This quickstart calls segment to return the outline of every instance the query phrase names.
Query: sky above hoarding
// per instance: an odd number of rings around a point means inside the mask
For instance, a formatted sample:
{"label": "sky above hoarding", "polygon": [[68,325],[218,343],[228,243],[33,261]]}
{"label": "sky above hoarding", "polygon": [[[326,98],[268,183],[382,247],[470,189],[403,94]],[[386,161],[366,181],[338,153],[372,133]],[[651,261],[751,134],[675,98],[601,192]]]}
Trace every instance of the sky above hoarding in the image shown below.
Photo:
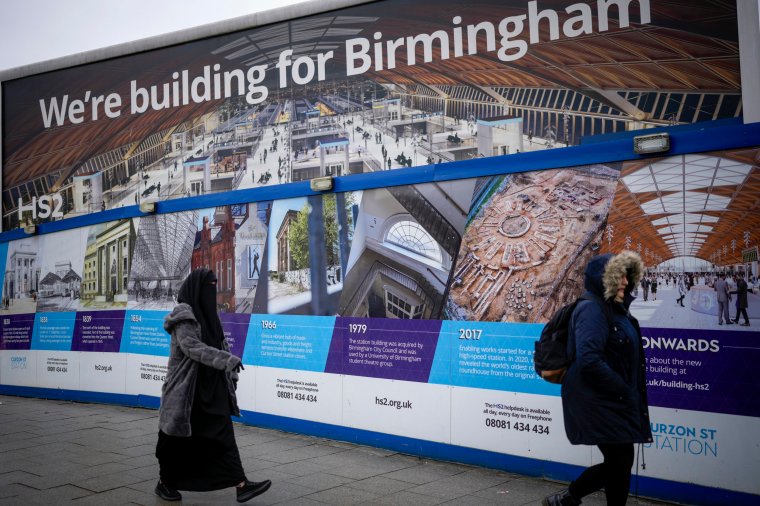
{"label": "sky above hoarding", "polygon": [[96,0],[32,0],[16,1],[12,0],[0,3],[0,70],[8,69],[163,34],[298,3],[303,0],[218,0],[211,2],[204,0],[130,0],[125,2]]}

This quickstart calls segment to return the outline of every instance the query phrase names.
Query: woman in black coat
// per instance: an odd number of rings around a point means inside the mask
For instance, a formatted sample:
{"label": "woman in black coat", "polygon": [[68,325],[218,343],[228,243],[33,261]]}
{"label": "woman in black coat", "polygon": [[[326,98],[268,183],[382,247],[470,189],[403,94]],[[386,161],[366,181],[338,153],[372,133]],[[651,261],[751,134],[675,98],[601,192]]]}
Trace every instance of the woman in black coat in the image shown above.
{"label": "woman in black coat", "polygon": [[738,324],[741,315],[744,319],[742,326],[750,326],[747,310],[748,306],[748,287],[747,283],[744,279],[743,273],[738,273],[735,277],[737,290],[732,293],[737,293],[736,306],[736,316],[734,320],[734,323]]}
{"label": "woman in black coat", "polygon": [[588,468],[561,493],[545,498],[543,502],[544,506],[579,505],[583,496],[604,488],[608,505],[624,505],[627,499],[634,456],[634,444],[652,442],[646,393],[645,360],[639,324],[628,310],[633,298],[630,293],[642,276],[643,265],[637,253],[625,251],[617,255],[605,255],[593,258],[585,270],[586,295],[596,299],[582,301],[577,305],[570,322],[568,341],[568,354],[573,360],[562,383],[562,400],[566,435],[571,444],[597,445],[604,458],[604,462]]}

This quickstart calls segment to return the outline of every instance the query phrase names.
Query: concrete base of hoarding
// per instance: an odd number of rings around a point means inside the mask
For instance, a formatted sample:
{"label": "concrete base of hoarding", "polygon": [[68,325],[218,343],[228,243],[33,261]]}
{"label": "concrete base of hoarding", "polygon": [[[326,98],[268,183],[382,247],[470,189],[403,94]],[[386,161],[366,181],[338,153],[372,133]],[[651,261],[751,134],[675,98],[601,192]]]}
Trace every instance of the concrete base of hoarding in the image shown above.
{"label": "concrete base of hoarding", "polygon": [[[266,497],[272,503],[300,500],[345,503],[348,497],[375,504],[435,504],[446,502],[465,504],[534,504],[563,486],[552,481],[568,482],[582,471],[581,467],[333,425],[246,411],[235,431],[244,465],[257,479],[272,478],[274,485]],[[4,497],[30,503],[49,497],[60,503],[63,494],[76,492],[76,498],[95,504],[151,501],[159,470],[154,455],[158,413],[146,411],[132,412],[121,406],[157,409],[160,400],[152,396],[116,394],[0,385],[0,398],[4,458],[0,465]],[[710,505],[757,505],[756,495],[663,480],[633,476],[631,493],[680,503]],[[184,493],[195,504],[210,504],[228,497],[231,490],[202,494]],[[584,498],[584,504],[601,505],[605,503],[602,493]],[[68,405],[38,399],[107,404],[102,406]],[[46,465],[38,459],[51,459],[49,452],[56,452],[54,465]],[[644,499],[631,500],[629,504],[654,504]]]}

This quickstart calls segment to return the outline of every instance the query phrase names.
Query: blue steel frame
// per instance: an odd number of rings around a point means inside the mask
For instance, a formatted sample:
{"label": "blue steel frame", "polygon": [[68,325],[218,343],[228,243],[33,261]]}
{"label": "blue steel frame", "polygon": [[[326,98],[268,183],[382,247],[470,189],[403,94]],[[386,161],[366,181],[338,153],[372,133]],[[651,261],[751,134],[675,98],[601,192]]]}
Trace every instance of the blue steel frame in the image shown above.
{"label": "blue steel frame", "polygon": [[[396,170],[339,177],[334,180],[334,193],[530,171],[712,151],[760,146],[760,123],[742,124],[740,120],[732,119],[585,138],[581,145],[559,149],[516,154]],[[399,436],[249,411],[244,411],[239,421],[249,424],[380,447],[427,457],[465,463],[564,481],[573,480],[583,469],[578,466],[528,458]],[[757,495],[647,477],[634,476],[632,486],[638,495],[683,503],[709,505],[756,505],[760,499]],[[308,181],[158,202],[157,213],[166,213],[234,204],[316,195],[310,188]],[[157,408],[160,400],[152,396],[119,394],[0,385],[0,394]],[[119,219],[143,216],[136,205],[38,225],[38,234],[61,231]],[[633,154],[633,136],[666,131],[670,136],[671,148],[668,152],[645,156]],[[0,234],[0,243],[27,237],[22,228]]]}

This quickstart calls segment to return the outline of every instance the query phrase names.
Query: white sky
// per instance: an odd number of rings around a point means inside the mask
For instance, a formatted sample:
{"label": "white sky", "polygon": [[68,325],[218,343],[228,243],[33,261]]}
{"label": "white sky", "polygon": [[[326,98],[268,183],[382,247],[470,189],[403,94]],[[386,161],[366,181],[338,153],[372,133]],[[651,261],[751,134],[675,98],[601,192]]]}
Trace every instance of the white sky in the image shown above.
{"label": "white sky", "polygon": [[0,70],[4,70],[69,55],[193,27],[298,3],[298,0],[73,0],[1,0],[0,5]]}

